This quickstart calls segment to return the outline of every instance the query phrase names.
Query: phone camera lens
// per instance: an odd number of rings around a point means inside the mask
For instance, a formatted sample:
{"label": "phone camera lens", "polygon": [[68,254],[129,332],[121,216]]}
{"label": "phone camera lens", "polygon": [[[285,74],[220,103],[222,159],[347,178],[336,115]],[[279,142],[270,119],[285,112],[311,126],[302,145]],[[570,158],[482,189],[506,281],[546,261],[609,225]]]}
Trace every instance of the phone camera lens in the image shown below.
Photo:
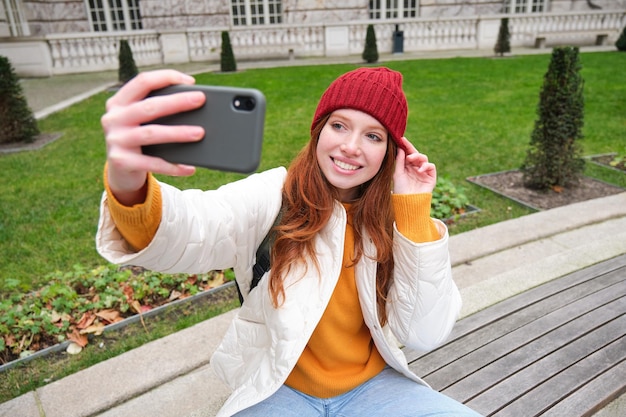
{"label": "phone camera lens", "polygon": [[245,111],[252,111],[255,107],[255,101],[253,97],[238,96],[234,98],[233,103],[235,109]]}

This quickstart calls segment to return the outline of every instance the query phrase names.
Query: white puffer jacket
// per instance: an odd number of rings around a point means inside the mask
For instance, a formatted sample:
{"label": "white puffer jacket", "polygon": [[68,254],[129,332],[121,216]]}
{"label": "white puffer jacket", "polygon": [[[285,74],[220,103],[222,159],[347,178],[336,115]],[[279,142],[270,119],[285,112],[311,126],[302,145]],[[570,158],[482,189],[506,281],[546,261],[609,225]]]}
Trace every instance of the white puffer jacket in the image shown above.
{"label": "white puffer jacket", "polygon": [[[163,211],[161,224],[150,246],[137,253],[131,251],[116,229],[103,198],[98,232],[96,237],[97,249],[103,257],[113,263],[139,265],[156,271],[199,273],[211,270],[233,268],[242,292],[246,293],[251,279],[256,249],[271,227],[281,205],[281,192],[286,173],[285,168],[276,168],[210,191],[188,190],[184,192],[162,183]],[[285,304],[277,309],[273,308],[268,294],[267,279],[262,279],[258,287],[249,294],[211,360],[214,370],[234,391],[217,416],[230,416],[268,397],[282,385],[295,365],[324,311],[338,279],[342,263],[346,216],[344,208],[338,202],[329,223],[315,240],[321,276],[312,263],[305,274],[300,268],[287,278]],[[407,362],[397,343],[422,351],[433,349],[446,339],[459,313],[461,302],[458,290],[452,279],[448,250],[448,237],[445,225],[437,221],[441,240],[417,245],[394,230],[394,243],[395,274],[387,308],[388,324],[382,328],[377,318],[375,278],[376,264],[372,259],[375,248],[366,235],[364,245],[365,255],[356,266],[357,286],[364,317],[379,351],[386,363],[413,380],[425,383],[408,369]]]}

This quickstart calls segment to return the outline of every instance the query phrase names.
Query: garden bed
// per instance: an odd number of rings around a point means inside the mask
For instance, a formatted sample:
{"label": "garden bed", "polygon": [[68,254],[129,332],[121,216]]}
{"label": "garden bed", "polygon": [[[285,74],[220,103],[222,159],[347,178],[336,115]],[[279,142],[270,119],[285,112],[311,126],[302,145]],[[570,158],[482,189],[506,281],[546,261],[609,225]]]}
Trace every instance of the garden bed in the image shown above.
{"label": "garden bed", "polygon": [[626,189],[586,176],[581,177],[577,186],[564,188],[558,192],[554,190],[542,191],[526,188],[522,180],[523,174],[519,169],[468,177],[467,181],[501,195],[529,208],[539,211],[554,208],[588,200],[616,194],[626,191]]}
{"label": "garden bed", "polygon": [[588,156],[585,159],[590,162],[605,168],[611,169],[619,172],[626,173],[626,157],[619,157],[617,153],[613,152],[614,153],[608,153]]}

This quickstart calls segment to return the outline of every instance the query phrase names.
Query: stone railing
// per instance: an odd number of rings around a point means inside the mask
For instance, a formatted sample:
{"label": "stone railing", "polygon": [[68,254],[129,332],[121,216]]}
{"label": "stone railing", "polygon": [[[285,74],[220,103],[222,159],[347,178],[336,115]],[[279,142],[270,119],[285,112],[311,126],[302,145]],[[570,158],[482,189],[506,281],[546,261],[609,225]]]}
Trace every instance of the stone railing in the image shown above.
{"label": "stone railing", "polygon": [[[502,15],[478,16],[428,19],[424,18],[377,21],[358,21],[328,24],[288,25],[224,28],[192,28],[185,30],[147,30],[122,32],[55,34],[39,38],[0,38],[0,54],[9,56],[19,76],[48,76],[58,74],[118,69],[119,39],[128,39],[136,64],[142,66],[190,62],[219,62],[221,46],[221,31],[228,31],[236,59],[241,60],[356,55],[363,51],[367,24],[374,23],[379,53],[397,52],[397,42],[400,35],[403,52],[463,49],[492,49],[496,41]],[[528,47],[563,44],[586,45],[615,42],[626,22],[626,10],[508,15],[512,47]]]}
{"label": "stone railing", "polygon": [[593,12],[575,12],[556,14],[545,14],[512,15],[510,21],[511,45],[533,46],[538,39],[545,39],[547,43],[553,45],[566,43],[591,44],[596,43],[601,40],[605,42],[614,41],[619,34],[620,29],[626,25],[626,11]]}
{"label": "stone railing", "polygon": [[92,33],[86,34],[53,34],[45,37],[49,48],[52,61],[52,73],[57,74],[99,71],[118,68],[119,41],[127,38],[135,60],[138,65],[153,65],[162,63],[161,46],[159,40],[159,34],[155,31],[130,31],[126,32]]}

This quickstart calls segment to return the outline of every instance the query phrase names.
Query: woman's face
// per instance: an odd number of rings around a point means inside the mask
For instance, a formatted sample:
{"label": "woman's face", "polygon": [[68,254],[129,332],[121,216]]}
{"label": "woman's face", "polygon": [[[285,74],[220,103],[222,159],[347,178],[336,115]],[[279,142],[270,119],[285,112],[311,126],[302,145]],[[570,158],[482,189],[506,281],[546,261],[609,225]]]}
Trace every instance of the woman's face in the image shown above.
{"label": "woman's face", "polygon": [[341,109],[333,112],[321,131],[316,150],[318,163],[326,179],[339,190],[341,202],[352,202],[358,195],[359,186],[370,180],[378,173],[387,150],[388,133],[381,123],[367,113],[351,109]]}

